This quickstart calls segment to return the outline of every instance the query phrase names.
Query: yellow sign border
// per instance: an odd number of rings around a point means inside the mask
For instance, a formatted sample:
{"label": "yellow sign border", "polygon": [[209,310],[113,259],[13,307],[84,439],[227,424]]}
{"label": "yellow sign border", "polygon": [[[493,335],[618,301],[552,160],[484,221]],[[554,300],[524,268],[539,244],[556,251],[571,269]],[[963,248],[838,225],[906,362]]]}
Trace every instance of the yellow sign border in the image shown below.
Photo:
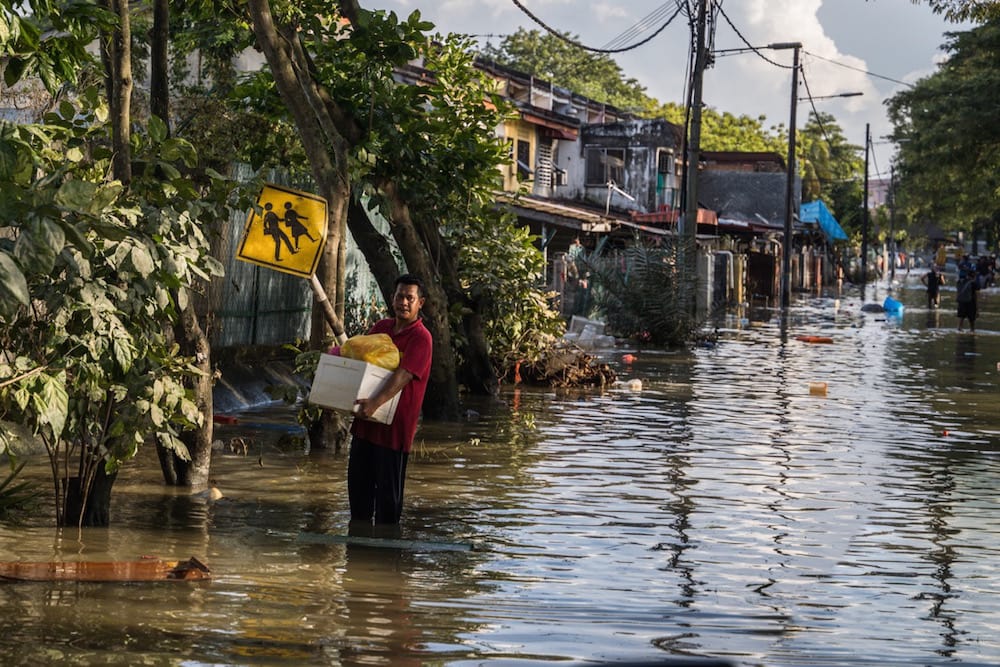
{"label": "yellow sign border", "polygon": [[[317,195],[285,186],[277,185],[268,183],[263,186],[257,200],[255,208],[251,209],[246,221],[236,258],[246,262],[305,278],[309,278],[314,275],[319,263],[327,237],[327,228],[325,216],[328,210],[328,203],[324,198]],[[324,219],[319,229],[320,237],[311,263],[307,270],[287,266],[265,260],[248,253],[248,243],[251,237],[251,231],[254,226],[264,224],[258,211],[263,209],[265,201],[270,193],[275,191],[294,197],[306,199],[323,205]]]}

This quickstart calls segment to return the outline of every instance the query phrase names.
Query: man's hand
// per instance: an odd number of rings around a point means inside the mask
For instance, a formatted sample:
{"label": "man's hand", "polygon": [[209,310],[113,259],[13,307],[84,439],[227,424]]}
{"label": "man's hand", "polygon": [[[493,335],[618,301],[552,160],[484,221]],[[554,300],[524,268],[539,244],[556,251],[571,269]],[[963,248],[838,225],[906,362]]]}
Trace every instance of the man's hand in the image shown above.
{"label": "man's hand", "polygon": [[361,398],[355,401],[355,414],[360,417],[366,419],[370,419],[379,406],[377,405],[370,399]]}
{"label": "man's hand", "polygon": [[355,415],[365,419],[370,419],[380,406],[385,403],[402,390],[404,386],[414,378],[413,374],[400,366],[389,378],[377,393],[369,398],[360,398],[355,400]]}

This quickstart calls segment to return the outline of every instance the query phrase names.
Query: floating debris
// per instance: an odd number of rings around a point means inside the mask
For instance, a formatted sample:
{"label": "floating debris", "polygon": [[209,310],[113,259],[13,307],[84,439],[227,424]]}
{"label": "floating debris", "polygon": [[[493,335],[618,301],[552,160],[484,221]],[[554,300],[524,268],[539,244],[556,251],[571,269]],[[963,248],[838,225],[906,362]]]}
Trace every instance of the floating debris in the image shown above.
{"label": "floating debris", "polygon": [[194,556],[185,561],[164,561],[154,558],[131,561],[31,562],[24,561],[0,562],[0,581],[68,581],[91,582],[147,582],[152,581],[203,580],[211,578],[210,569]]}

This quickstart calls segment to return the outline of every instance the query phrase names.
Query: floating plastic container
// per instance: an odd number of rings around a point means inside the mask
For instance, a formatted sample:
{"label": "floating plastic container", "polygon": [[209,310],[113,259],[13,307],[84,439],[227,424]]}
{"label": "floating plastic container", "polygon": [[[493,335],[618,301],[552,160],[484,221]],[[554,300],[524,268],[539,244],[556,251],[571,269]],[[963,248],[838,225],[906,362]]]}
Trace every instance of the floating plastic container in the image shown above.
{"label": "floating plastic container", "polygon": [[904,308],[903,304],[891,297],[887,296],[883,303],[883,309],[886,314],[902,315]]}
{"label": "floating plastic container", "polygon": [[605,331],[605,323],[598,320],[594,320],[575,315],[573,315],[570,320],[567,331],[578,333],[582,336],[587,328],[591,327],[593,331],[592,335],[604,335]]}
{"label": "floating plastic container", "polygon": [[821,396],[826,396],[827,392],[828,386],[826,382],[821,382],[818,381],[814,382],[809,382],[809,391],[810,395]]}

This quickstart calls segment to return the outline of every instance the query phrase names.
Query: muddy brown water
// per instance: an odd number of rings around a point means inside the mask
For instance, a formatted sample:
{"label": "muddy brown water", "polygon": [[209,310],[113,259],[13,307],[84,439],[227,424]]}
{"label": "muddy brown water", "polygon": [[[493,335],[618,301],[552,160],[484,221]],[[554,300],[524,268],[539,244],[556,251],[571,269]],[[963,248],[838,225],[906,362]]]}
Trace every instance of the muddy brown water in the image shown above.
{"label": "muddy brown water", "polygon": [[[492,665],[653,663],[700,657],[741,665],[983,665],[1000,663],[1000,443],[1000,292],[983,292],[979,333],[958,335],[948,293],[939,312],[922,309],[923,295],[914,275],[892,293],[907,305],[902,319],[861,312],[859,298],[803,298],[795,303],[785,326],[775,312],[734,315],[721,323],[718,344],[682,354],[640,349],[631,367],[621,362],[622,348],[606,354],[624,380],[641,379],[642,391],[567,392],[506,388],[499,402],[469,404],[478,413],[459,424],[423,424],[407,481],[407,506],[399,533],[381,535],[385,546],[302,539],[301,534],[347,535],[346,455],[307,451],[299,442],[278,440],[282,429],[294,427],[290,410],[277,406],[240,415],[245,424],[219,427],[218,437],[247,443],[215,455],[212,473],[226,498],[210,503],[163,487],[150,449],[125,468],[115,487],[111,528],[55,531],[46,516],[23,526],[0,525],[0,560],[126,560],[147,556],[202,559],[214,572],[210,583],[0,583],[0,662],[5,665]],[[830,336],[832,345],[802,343],[800,334]],[[814,382],[826,382],[826,395],[809,392]],[[870,292],[869,301],[882,301],[884,288]],[[30,473],[47,484],[41,464]]]}

